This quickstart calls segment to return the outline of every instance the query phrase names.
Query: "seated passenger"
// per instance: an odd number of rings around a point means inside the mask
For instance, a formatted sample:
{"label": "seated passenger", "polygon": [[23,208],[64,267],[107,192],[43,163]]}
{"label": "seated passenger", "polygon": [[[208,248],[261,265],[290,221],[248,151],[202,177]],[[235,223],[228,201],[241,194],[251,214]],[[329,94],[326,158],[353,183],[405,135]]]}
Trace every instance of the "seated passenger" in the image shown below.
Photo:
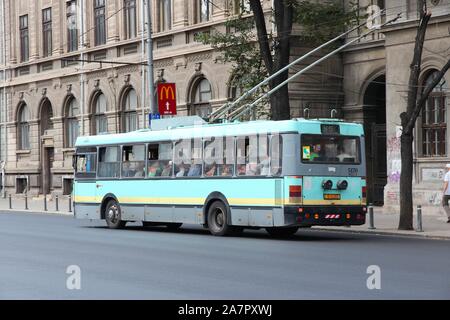
{"label": "seated passenger", "polygon": [[246,175],[246,166],[245,164],[242,164],[238,165],[237,175],[242,176],[242,175]]}
{"label": "seated passenger", "polygon": [[136,172],[134,176],[135,177],[144,177],[144,165],[142,164],[140,165],[136,168]]}
{"label": "seated passenger", "polygon": [[232,176],[233,174],[232,165],[223,165],[222,171],[223,169],[221,176]]}
{"label": "seated passenger", "polygon": [[264,156],[260,163],[258,167],[260,171],[260,175],[265,176],[271,175],[270,174],[270,163],[269,158],[268,156]]}
{"label": "seated passenger", "polygon": [[177,177],[181,177],[185,176],[186,171],[186,167],[184,163],[182,162],[177,168],[176,178]]}
{"label": "seated passenger", "polygon": [[202,168],[200,164],[195,164],[193,165],[192,165],[188,172],[188,177],[194,177],[201,176],[201,170]]}
{"label": "seated passenger", "polygon": [[171,176],[172,174],[172,163],[173,163],[172,161],[168,161],[163,170],[162,171],[161,176],[166,177]]}
{"label": "seated passenger", "polygon": [[205,177],[206,176],[210,177],[215,175],[216,171],[217,168],[216,163],[213,163],[207,170],[205,173]]}
{"label": "seated passenger", "polygon": [[249,176],[258,175],[258,165],[255,163],[248,163],[246,166],[246,175],[251,175]]}
{"label": "seated passenger", "polygon": [[158,160],[151,165],[149,169],[149,173],[148,175],[149,177],[153,177],[160,176],[162,171]]}

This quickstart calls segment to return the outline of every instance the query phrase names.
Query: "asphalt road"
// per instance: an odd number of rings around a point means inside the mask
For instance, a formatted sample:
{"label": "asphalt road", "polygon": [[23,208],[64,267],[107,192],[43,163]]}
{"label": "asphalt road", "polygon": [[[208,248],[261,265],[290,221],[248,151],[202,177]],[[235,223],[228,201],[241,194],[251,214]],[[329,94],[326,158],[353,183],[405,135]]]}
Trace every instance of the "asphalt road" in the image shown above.
{"label": "asphalt road", "polygon": [[[104,222],[79,221],[67,216],[0,212],[0,299],[359,299],[450,298],[450,241],[309,230],[302,230],[288,240],[271,239],[264,231],[247,230],[242,237],[215,238],[199,226],[184,226],[179,232],[170,232],[160,228],[145,229],[135,224],[124,230],[107,230]],[[67,290],[66,283],[68,278],[67,269],[69,265],[78,265],[81,271],[81,290]],[[369,290],[366,284],[368,276],[367,269],[369,265],[378,265],[381,271],[381,290]]]}

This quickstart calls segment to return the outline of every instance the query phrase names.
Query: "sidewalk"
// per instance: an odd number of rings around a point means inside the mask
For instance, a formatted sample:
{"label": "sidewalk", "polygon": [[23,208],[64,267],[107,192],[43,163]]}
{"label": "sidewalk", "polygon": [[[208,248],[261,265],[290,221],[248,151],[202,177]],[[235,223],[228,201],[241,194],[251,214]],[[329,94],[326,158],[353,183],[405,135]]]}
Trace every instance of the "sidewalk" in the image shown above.
{"label": "sidewalk", "polygon": [[[9,196],[5,197],[7,198],[0,197],[0,211],[28,211],[35,213],[64,214],[62,215],[73,215],[73,206],[69,206],[69,196],[58,196],[58,205],[56,202],[56,197],[52,197],[51,195],[47,195],[47,210],[45,210],[44,197],[43,195],[37,196],[28,196],[27,204],[25,200],[25,195],[19,195],[15,194],[11,196],[11,205],[12,209],[10,209],[10,203]],[[26,208],[27,205],[28,210]]]}
{"label": "sidewalk", "polygon": [[345,232],[367,233],[382,234],[401,236],[407,236],[424,237],[450,240],[450,223],[446,223],[448,218],[444,214],[440,215],[431,215],[423,214],[422,219],[422,226],[423,232],[417,232],[417,216],[414,214],[413,226],[415,230],[409,231],[398,230],[399,216],[398,214],[386,214],[381,212],[375,208],[374,213],[374,230],[369,229],[369,215],[367,215],[366,224],[361,226],[341,227],[312,227],[316,229]]}

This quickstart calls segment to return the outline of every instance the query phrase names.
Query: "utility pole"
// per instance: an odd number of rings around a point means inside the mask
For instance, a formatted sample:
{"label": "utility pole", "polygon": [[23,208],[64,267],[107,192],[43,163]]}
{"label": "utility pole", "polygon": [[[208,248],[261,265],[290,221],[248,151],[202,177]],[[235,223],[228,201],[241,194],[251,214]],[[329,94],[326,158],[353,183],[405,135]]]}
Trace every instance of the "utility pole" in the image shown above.
{"label": "utility pole", "polygon": [[155,92],[154,85],[153,62],[153,53],[152,30],[152,15],[151,0],[147,0],[147,20],[148,24],[147,33],[147,44],[148,66],[148,70],[147,75],[148,83],[147,83],[149,90],[149,111],[153,114],[157,113],[157,111],[154,94]]}
{"label": "utility pole", "polygon": [[[142,119],[142,129],[146,128],[146,125],[147,121],[145,116],[146,96],[146,82],[145,69],[146,69],[144,65],[142,65],[141,68],[141,97]],[[141,32],[142,30],[141,39],[141,61],[144,62],[145,58],[145,34],[146,14],[145,5],[146,1],[142,0],[141,21]]]}
{"label": "utility pole", "polygon": [[84,0],[81,0],[80,3],[79,21],[80,27],[80,36],[79,34],[80,39],[79,43],[81,51],[81,67],[80,82],[81,96],[80,100],[81,122],[81,132],[79,132],[80,137],[87,134],[85,128],[85,114],[86,110],[85,103],[85,88],[84,65],[84,53],[85,49],[84,32],[85,32],[84,25]]}

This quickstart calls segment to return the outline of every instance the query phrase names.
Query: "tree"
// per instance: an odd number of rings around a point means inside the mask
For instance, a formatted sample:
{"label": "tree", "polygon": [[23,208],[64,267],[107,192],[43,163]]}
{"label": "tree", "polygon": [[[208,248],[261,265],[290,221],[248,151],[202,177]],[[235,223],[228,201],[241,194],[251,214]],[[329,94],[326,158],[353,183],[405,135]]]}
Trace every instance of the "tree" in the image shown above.
{"label": "tree", "polygon": [[[432,91],[439,83],[450,67],[450,59],[436,75],[431,82],[427,84],[423,89],[419,87],[419,78],[421,71],[421,66],[423,49],[427,27],[431,17],[431,12],[427,10],[426,0],[419,0],[420,20],[417,30],[413,58],[410,68],[409,84],[406,112],[402,112],[400,115],[402,129],[402,133],[400,139],[401,162],[402,168],[400,178],[400,190],[404,190],[407,192],[400,192],[400,217],[398,229],[403,230],[413,230],[413,207],[412,188],[413,166],[413,133],[417,119],[429,96]],[[422,93],[418,90],[422,89]]]}
{"label": "tree", "polygon": [[[297,23],[302,26],[302,33],[296,38],[304,42],[305,46],[327,41],[343,31],[346,25],[353,24],[357,19],[357,9],[345,11],[339,1],[332,1],[324,3],[318,3],[307,1],[284,0],[274,1],[274,7],[272,11],[272,19],[276,27],[276,34],[269,33],[266,22],[267,15],[264,11],[260,0],[248,0],[252,16],[247,16],[244,6],[240,9],[242,13],[229,19],[226,23],[226,28],[233,31],[223,33],[219,32],[205,33],[199,35],[198,39],[204,43],[208,44],[222,52],[223,62],[232,62],[231,79],[230,86],[238,87],[245,91],[250,89],[272,74],[289,64],[293,23]],[[290,112],[288,86],[284,86],[270,97],[270,117],[275,120],[290,119]],[[268,83],[268,89],[273,89],[288,78],[288,70]]]}

